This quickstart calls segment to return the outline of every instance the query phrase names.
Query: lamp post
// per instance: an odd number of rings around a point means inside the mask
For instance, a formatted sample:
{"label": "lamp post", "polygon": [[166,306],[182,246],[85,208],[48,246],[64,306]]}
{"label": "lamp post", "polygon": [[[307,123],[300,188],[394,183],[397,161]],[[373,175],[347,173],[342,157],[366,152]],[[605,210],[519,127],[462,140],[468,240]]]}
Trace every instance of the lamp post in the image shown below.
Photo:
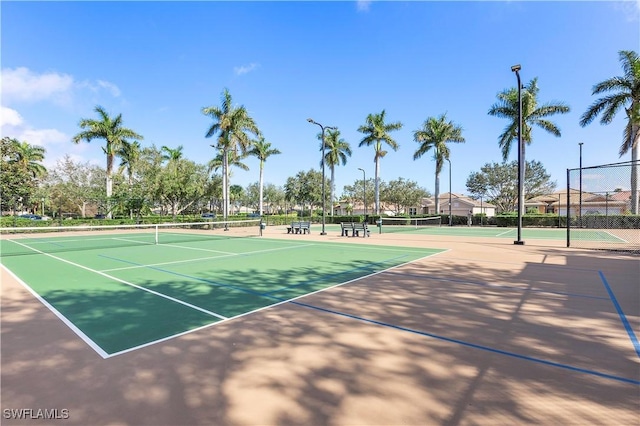
{"label": "lamp post", "polygon": [[364,207],[365,223],[367,220],[367,213],[366,194],[366,174],[364,169],[360,168],[357,169],[360,170],[363,172],[363,201]]}
{"label": "lamp post", "polygon": [[451,162],[449,158],[446,158],[449,164],[449,226],[453,226],[452,217],[452,186],[451,188],[452,179]]}
{"label": "lamp post", "polygon": [[582,228],[582,150],[583,142],[580,142],[579,145],[579,228]]}
{"label": "lamp post", "polygon": [[522,114],[522,91],[521,93],[522,86],[519,72],[522,66],[518,64],[511,67],[512,72],[516,73],[518,89],[518,214],[517,235],[517,239],[513,244],[520,245],[525,245],[521,238],[522,230],[522,219],[524,207],[524,166],[525,168],[524,159],[524,149],[522,141],[522,123],[523,119]]}
{"label": "lamp post", "polygon": [[43,196],[41,199],[41,207],[42,207],[41,211],[41,215],[44,216],[44,205],[45,199]]}
{"label": "lamp post", "polygon": [[326,217],[326,201],[325,178],[325,136],[324,138],[325,129],[335,129],[335,127],[326,126],[326,127],[316,122],[312,119],[308,117],[307,121],[313,124],[317,125],[321,128],[322,150],[322,158],[321,162],[322,168],[322,203],[323,207],[322,216],[322,230],[320,235],[326,235],[325,229]]}

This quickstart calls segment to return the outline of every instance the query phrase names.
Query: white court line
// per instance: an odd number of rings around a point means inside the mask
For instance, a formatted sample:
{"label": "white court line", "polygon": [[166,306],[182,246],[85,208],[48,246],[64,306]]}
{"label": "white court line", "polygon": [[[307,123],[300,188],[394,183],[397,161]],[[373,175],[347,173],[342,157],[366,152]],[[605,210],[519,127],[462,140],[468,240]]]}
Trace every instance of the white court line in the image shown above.
{"label": "white court line", "polygon": [[112,238],[110,239],[115,240],[133,243],[140,245],[155,245],[155,243],[153,242],[148,242],[133,240],[125,238]]}
{"label": "white court line", "polygon": [[[436,253],[430,254],[421,258],[390,267],[384,270],[363,276],[328,287],[316,291],[311,293],[307,293],[290,299],[285,300],[251,311],[210,324],[205,325],[201,327],[163,338],[158,340],[133,347],[108,355],[109,358],[137,350],[181,336],[210,327],[214,326],[233,320],[249,315],[287,303],[294,301],[298,299],[319,293],[363,279],[387,272],[393,269],[397,268],[431,257],[450,251],[449,249]],[[318,245],[316,244],[308,244],[311,245]]]}
{"label": "white court line", "polygon": [[495,236],[495,237],[499,237],[506,234],[513,232],[513,231],[514,230],[510,229],[506,231],[498,234],[496,235]]}
{"label": "white court line", "polygon": [[[102,272],[108,272],[151,267],[184,263],[206,260],[213,260],[231,257],[253,254],[258,254],[275,251],[283,250],[296,249],[313,245],[314,244],[305,244],[301,245],[261,250],[239,253],[231,253],[219,256],[212,256],[208,257],[175,261],[151,264],[137,265],[125,267],[108,269],[102,270]],[[181,246],[177,246],[175,247],[182,248]],[[184,247],[185,249],[190,247]]]}
{"label": "white court line", "polygon": [[[58,257],[27,246],[14,240],[9,240],[15,243],[38,253],[71,265],[97,274],[121,283],[150,293],[163,298],[199,311],[223,320],[229,319],[226,317],[221,315],[194,305],[153,290],[125,281],[107,274]],[[84,332],[78,336],[84,340]],[[72,330],[77,331],[74,326]],[[46,305],[50,307],[51,305],[47,303]],[[57,309],[52,312],[57,312]],[[93,348],[95,346],[89,345]],[[103,355],[99,352],[98,352],[101,356]]]}
{"label": "white court line", "polygon": [[228,255],[237,255],[237,253],[223,251],[210,249],[199,248],[187,246],[183,246],[172,244],[159,243],[156,245],[160,245],[170,247],[185,249],[192,250],[203,251],[216,253],[220,253]]}
{"label": "white court line", "polygon": [[77,335],[90,347],[100,355],[104,359],[108,358],[110,355],[107,353],[83,332],[78,328],[54,307],[44,299],[28,285],[4,265],[0,264],[1,267],[6,271],[19,283],[39,301],[46,307]]}
{"label": "white court line", "polygon": [[[602,232],[621,241],[621,242],[628,243],[630,242],[626,240],[613,234],[608,231],[600,231]],[[606,240],[605,242],[607,242]]]}

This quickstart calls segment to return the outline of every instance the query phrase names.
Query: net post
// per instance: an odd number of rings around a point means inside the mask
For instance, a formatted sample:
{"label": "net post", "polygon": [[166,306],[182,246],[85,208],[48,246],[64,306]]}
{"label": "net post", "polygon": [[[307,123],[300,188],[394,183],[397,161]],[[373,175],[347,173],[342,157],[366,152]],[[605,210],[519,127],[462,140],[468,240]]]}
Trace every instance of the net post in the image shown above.
{"label": "net post", "polygon": [[155,228],[155,244],[157,245],[159,242],[159,227],[156,223]]}

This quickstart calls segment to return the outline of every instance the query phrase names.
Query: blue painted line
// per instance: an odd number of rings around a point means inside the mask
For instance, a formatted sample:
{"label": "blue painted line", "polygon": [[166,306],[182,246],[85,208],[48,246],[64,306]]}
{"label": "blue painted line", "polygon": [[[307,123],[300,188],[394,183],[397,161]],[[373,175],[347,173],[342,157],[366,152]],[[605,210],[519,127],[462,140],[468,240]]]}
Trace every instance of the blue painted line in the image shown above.
{"label": "blue painted line", "polygon": [[609,379],[640,386],[640,380],[621,377],[592,370],[585,369],[528,356],[505,351],[446,337],[401,326],[394,325],[379,321],[320,307],[295,301],[291,301],[290,303],[301,306],[353,319],[360,321],[382,326],[432,338],[494,353],[559,368]]}
{"label": "blue painted line", "polygon": [[489,288],[504,289],[527,292],[544,293],[566,296],[602,300],[609,300],[609,298],[600,296],[595,296],[554,291],[534,289],[528,289],[516,286],[496,285],[486,282],[462,280],[462,279],[449,278],[412,274],[393,272],[387,272],[390,274],[430,280],[437,280],[453,282],[468,285],[475,285],[487,287]]}
{"label": "blue painted line", "polygon": [[209,283],[215,285],[229,288],[267,298],[280,302],[288,302],[295,305],[341,316],[369,323],[412,333],[477,349],[534,362],[550,366],[609,379],[640,386],[640,381],[599,372],[544,360],[471,343],[409,328],[386,323],[320,307],[277,297],[232,285],[220,283],[205,279],[162,269],[104,255],[98,256],[113,260],[138,266],[147,267],[162,272]]}
{"label": "blue painted line", "polygon": [[601,278],[613,304],[624,326],[635,349],[637,355],[640,357],[640,344],[632,328],[614,294],[611,288],[602,271],[598,271]]}
{"label": "blue painted line", "polygon": [[285,291],[297,287],[305,285],[312,285],[325,280],[333,278],[337,276],[346,274],[369,268],[375,265],[382,265],[388,262],[407,257],[407,255],[402,255],[389,259],[378,262],[371,262],[366,265],[346,271],[339,272],[331,274],[324,275],[322,278],[318,278],[313,280],[291,285],[282,287],[277,289],[263,294],[268,295],[281,291]]}

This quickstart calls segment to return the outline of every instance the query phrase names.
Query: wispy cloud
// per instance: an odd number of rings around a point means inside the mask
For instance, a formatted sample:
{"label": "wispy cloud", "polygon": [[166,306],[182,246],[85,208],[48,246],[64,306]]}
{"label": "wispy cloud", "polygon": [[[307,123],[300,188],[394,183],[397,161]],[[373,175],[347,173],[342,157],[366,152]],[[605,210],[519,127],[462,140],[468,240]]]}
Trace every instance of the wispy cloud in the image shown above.
{"label": "wispy cloud", "polygon": [[44,101],[50,101],[60,105],[67,105],[72,104],[74,100],[82,96],[82,92],[88,90],[94,93],[105,91],[112,97],[119,97],[121,93],[120,89],[114,84],[105,80],[89,81],[78,81],[68,74],[53,72],[37,73],[25,67],[12,68],[5,68],[1,70],[2,86],[2,104],[9,105],[16,103],[32,103]]}
{"label": "wispy cloud", "polygon": [[243,75],[248,73],[258,68],[260,64],[254,63],[250,63],[252,64],[235,67],[234,68],[234,73],[237,75]]}
{"label": "wispy cloud", "polygon": [[121,93],[120,89],[114,84],[106,81],[100,80],[98,80],[97,83],[98,86],[105,89],[110,92],[113,97],[118,97],[122,94]]}
{"label": "wispy cloud", "polygon": [[0,128],[5,126],[9,127],[16,127],[21,125],[24,121],[21,115],[15,110],[4,106],[0,106]]}
{"label": "wispy cloud", "polygon": [[50,73],[37,74],[24,67],[20,67],[13,69],[2,69],[2,94],[3,102],[22,101],[31,102],[35,102],[47,99],[59,100],[66,97],[73,86],[74,81],[72,77],[66,74]]}
{"label": "wispy cloud", "polygon": [[370,8],[370,6],[372,2],[371,0],[357,0],[356,3],[358,12],[359,11],[364,12],[368,12]]}
{"label": "wispy cloud", "polygon": [[636,22],[640,21],[640,0],[623,0],[621,1],[614,2],[614,6],[616,10],[620,10],[625,15],[627,20],[631,22]]}
{"label": "wispy cloud", "polygon": [[47,168],[52,167],[60,156],[62,152],[71,152],[79,156],[82,152],[87,150],[87,144],[74,145],[70,143],[71,138],[63,132],[54,128],[46,128],[40,129],[34,128],[28,123],[24,119],[18,111],[8,107],[0,106],[0,125],[2,136],[28,142],[29,144],[43,147],[47,152],[44,163]]}

